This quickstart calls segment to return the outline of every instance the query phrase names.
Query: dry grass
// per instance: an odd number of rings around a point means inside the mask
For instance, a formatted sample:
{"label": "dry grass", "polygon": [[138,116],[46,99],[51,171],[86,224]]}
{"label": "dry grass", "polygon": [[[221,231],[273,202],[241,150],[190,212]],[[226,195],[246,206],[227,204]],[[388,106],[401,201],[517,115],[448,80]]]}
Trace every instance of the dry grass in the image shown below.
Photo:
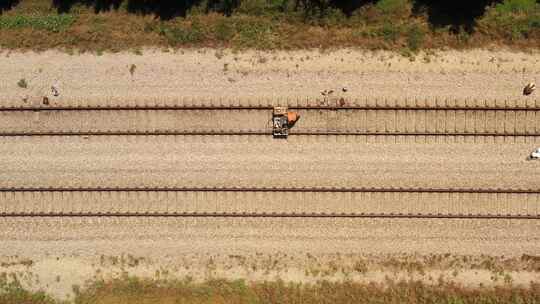
{"label": "dry grass", "polygon": [[[132,304],[167,303],[213,303],[346,303],[521,303],[538,303],[540,299],[540,285],[534,282],[527,288],[487,288],[471,289],[444,282],[440,280],[437,285],[428,285],[413,281],[404,281],[396,282],[389,280],[384,284],[362,284],[350,282],[331,282],[323,281],[308,285],[285,283],[281,281],[253,283],[248,284],[243,281],[210,280],[203,283],[196,283],[189,280],[178,281],[168,280],[146,280],[126,276],[122,278],[108,281],[99,280],[82,289],[75,285],[75,298],[72,303],[81,304],[113,304],[128,303]],[[10,304],[15,303],[40,304],[59,303],[42,293],[31,293],[21,288],[17,281],[8,284],[4,278],[0,285],[0,303]]]}
{"label": "dry grass", "polygon": [[534,10],[514,12],[496,6],[478,21],[478,30],[473,33],[462,31],[454,33],[447,28],[432,28],[424,15],[412,15],[410,1],[381,1],[376,5],[363,8],[350,17],[330,14],[324,18],[306,20],[290,14],[254,14],[255,9],[240,9],[229,18],[217,13],[193,13],[184,18],[162,21],[150,15],[146,16],[131,14],[122,9],[96,14],[89,8],[76,6],[67,14],[59,15],[50,7],[49,0],[26,0],[0,16],[1,47],[11,49],[28,49],[41,50],[54,48],[101,52],[106,51],[137,50],[145,46],[200,47],[220,47],[270,49],[357,47],[368,49],[383,49],[396,50],[403,54],[409,54],[420,49],[449,47],[456,48],[478,47],[499,44],[517,48],[534,47],[540,44],[540,12]]}
{"label": "dry grass", "polygon": [[[143,279],[127,275],[130,268],[147,265],[148,260],[127,254],[119,256],[103,256],[99,259],[100,273],[105,273],[106,269],[119,268],[123,274],[120,278],[109,280],[110,276],[95,275],[91,284],[84,287],[74,286],[74,303],[264,303],[538,303],[540,295],[540,285],[536,282],[529,285],[529,281],[514,283],[514,275],[519,279],[519,271],[538,271],[538,256],[524,255],[520,258],[507,259],[502,257],[441,255],[415,256],[406,255],[389,257],[381,256],[351,258],[352,256],[337,254],[328,257],[308,255],[309,263],[305,264],[306,276],[312,278],[311,283],[286,283],[276,278],[301,264],[290,256],[257,254],[249,257],[236,255],[226,256],[213,256],[206,260],[196,262],[204,264],[205,272],[213,274],[206,277],[195,276],[197,282],[185,275],[189,268],[198,268],[191,258],[181,263],[184,275],[177,277],[178,266],[160,266],[153,277]],[[0,303],[59,303],[43,292],[34,293],[22,288],[21,283],[34,282],[35,278],[31,273],[17,271],[0,276]],[[462,285],[457,277],[463,275],[462,271],[489,270],[494,285],[474,284]],[[225,270],[237,271],[239,266],[244,267],[246,273],[266,273],[266,279],[249,279],[251,283],[221,279]],[[366,276],[373,271],[382,271],[387,273],[384,279],[356,281],[346,274]],[[2,267],[34,264],[27,260],[12,259],[3,263]],[[56,275],[56,283],[67,279]]]}

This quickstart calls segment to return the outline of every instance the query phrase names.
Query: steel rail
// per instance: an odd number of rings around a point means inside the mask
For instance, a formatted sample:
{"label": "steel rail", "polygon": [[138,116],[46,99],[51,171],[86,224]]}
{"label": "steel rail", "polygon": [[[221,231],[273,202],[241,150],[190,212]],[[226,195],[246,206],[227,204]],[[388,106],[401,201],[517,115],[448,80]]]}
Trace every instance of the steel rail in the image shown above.
{"label": "steel rail", "polygon": [[481,188],[389,188],[359,187],[345,187],[341,188],[337,187],[272,187],[0,187],[0,192],[99,192],[297,192],[305,192],[347,193],[351,192],[360,193],[456,193],[481,193],[504,194],[540,194],[540,189],[509,189],[495,188],[491,189]]}
{"label": "steel rail", "polygon": [[[90,106],[76,107],[72,106],[28,107],[0,107],[0,112],[4,112],[11,111],[15,112],[22,111],[150,111],[201,110],[208,111],[239,110],[272,110],[275,106],[246,106],[234,105],[230,106],[182,105],[176,106]],[[303,106],[293,105],[289,105],[288,108],[294,110],[397,110],[434,111],[529,111],[540,111],[540,107],[519,107],[489,106],[484,107],[474,106],[381,106],[368,106],[364,105],[360,106],[331,106],[309,105]]]}
{"label": "steel rail", "polygon": [[[235,135],[239,136],[244,135],[272,135],[272,131],[168,131],[117,131],[79,132],[74,131],[64,132],[61,131],[57,132],[0,132],[0,136],[9,137],[38,136],[151,136],[216,136]],[[486,137],[490,136],[499,137],[540,137],[540,133],[495,133],[491,132],[487,133],[457,132],[453,133],[449,132],[360,132],[353,131],[351,132],[329,131],[290,131],[288,136],[327,136],[340,135],[363,136],[457,136],[480,137]]]}
{"label": "steel rail", "polygon": [[400,219],[532,219],[536,220],[540,219],[540,215],[532,215],[528,214],[524,215],[502,214],[438,214],[428,213],[424,214],[420,213],[251,213],[233,212],[229,213],[197,212],[175,213],[153,212],[143,213],[145,212],[111,212],[107,213],[77,212],[70,213],[68,212],[61,212],[55,213],[51,212],[43,213],[0,213],[0,218],[3,217],[213,217],[236,218],[377,218]]}
{"label": "steel rail", "polygon": [[[37,132],[33,131],[27,132],[0,132],[0,136],[7,137],[44,136],[151,136],[217,136],[234,135],[238,136],[257,135],[273,135],[272,131],[266,131],[102,131],[90,132],[84,131],[80,132],[74,131],[62,132],[64,131],[52,132]],[[540,133],[536,132],[532,133],[496,133],[492,132],[486,133],[460,132],[376,132],[354,131],[294,131],[294,129],[289,132],[289,136],[328,136],[339,135],[362,136],[456,136],[479,137],[539,137]]]}

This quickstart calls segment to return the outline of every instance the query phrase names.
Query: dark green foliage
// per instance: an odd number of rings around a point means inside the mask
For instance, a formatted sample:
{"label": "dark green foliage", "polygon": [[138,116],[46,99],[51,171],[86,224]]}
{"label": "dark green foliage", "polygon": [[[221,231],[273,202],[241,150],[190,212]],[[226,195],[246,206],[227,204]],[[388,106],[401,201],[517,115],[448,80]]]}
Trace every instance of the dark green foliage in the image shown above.
{"label": "dark green foliage", "polygon": [[424,41],[425,37],[425,33],[421,27],[417,25],[413,24],[414,25],[411,25],[407,32],[407,45],[409,49],[416,52],[417,51],[423,46]]}
{"label": "dark green foliage", "polygon": [[398,39],[401,34],[400,29],[396,24],[389,22],[385,22],[379,30],[378,32],[379,36],[383,37],[385,41],[390,42],[394,42]]}
{"label": "dark green foliage", "polygon": [[540,38],[540,5],[534,0],[506,0],[490,8],[486,14],[479,22],[480,29],[487,34],[495,38],[501,37],[506,39],[513,40],[535,38]]}
{"label": "dark green foliage", "polygon": [[[478,10],[479,1],[471,1],[466,4],[460,1],[431,2],[427,0],[359,0],[355,2],[331,0],[191,0],[187,1],[161,0],[25,0],[0,15],[0,28],[4,34],[0,42],[1,47],[12,49],[78,48],[95,51],[120,50],[124,49],[137,50],[147,46],[213,46],[240,48],[281,49],[332,47],[364,47],[370,49],[406,50],[412,54],[424,48],[457,47],[461,48],[482,47],[488,44],[504,44],[515,47],[537,47],[540,43],[540,4],[533,0],[502,0],[496,3],[491,0],[480,0],[485,6]],[[57,6],[59,11],[65,11],[70,14],[55,14],[50,2]],[[109,14],[94,14],[109,9]],[[469,6],[474,9],[469,16],[468,11]],[[44,36],[42,31],[50,32]]]}
{"label": "dark green foliage", "polygon": [[266,49],[275,47],[274,42],[274,24],[270,22],[250,17],[243,17],[235,20],[234,24],[236,33],[234,40],[236,45],[243,48],[259,48]]}

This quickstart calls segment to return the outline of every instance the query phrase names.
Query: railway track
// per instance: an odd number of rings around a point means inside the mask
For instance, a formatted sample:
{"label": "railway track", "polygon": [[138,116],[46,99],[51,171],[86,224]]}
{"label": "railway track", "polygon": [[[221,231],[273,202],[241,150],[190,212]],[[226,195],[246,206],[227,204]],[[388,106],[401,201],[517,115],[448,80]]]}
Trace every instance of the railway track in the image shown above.
{"label": "railway track", "polygon": [[25,216],[143,216],[214,217],[302,217],[417,218],[540,219],[540,189],[454,189],[432,188],[230,188],[223,187],[129,188],[17,188],[0,188],[0,216],[6,217]]}
{"label": "railway track", "polygon": [[[38,187],[0,187],[0,217],[232,217],[273,217],[296,218],[320,217],[369,218],[439,218],[472,219],[540,219],[540,189],[372,188],[282,188],[140,187],[125,188],[103,187],[58,188]],[[457,102],[400,104],[396,103],[368,104],[348,103],[341,105],[337,103],[323,105],[304,103],[289,104],[289,108],[300,113],[302,118],[290,133],[294,140],[303,136],[329,136],[357,142],[357,137],[390,139],[395,142],[421,139],[426,142],[437,142],[441,139],[468,142],[486,141],[535,143],[540,140],[540,108],[538,104],[516,105],[489,103],[461,104]],[[273,106],[262,104],[231,105],[197,104],[193,103],[183,105],[83,106],[0,107],[0,136],[13,138],[4,141],[21,140],[15,137],[80,136],[221,136],[225,139],[237,136],[271,136],[270,118]]]}
{"label": "railway track", "polygon": [[[265,107],[185,107],[114,107],[92,108],[55,108],[45,109],[37,108],[5,109],[0,110],[0,136],[46,136],[135,135],[269,135],[271,131],[271,108]],[[466,107],[417,107],[357,107],[330,108],[326,107],[295,108],[302,117],[291,131],[291,135],[345,135],[368,136],[500,136],[536,137],[540,136],[540,108],[505,107],[470,108]]]}

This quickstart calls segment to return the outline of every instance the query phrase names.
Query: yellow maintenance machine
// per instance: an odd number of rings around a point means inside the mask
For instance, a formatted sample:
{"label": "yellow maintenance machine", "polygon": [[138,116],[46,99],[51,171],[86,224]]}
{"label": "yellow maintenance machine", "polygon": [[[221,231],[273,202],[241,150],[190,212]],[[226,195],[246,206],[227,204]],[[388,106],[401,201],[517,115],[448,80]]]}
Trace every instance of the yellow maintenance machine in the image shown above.
{"label": "yellow maintenance machine", "polygon": [[296,112],[288,111],[288,107],[274,107],[272,119],[273,127],[273,136],[277,138],[287,138],[289,133],[289,129],[299,120],[300,116]]}

